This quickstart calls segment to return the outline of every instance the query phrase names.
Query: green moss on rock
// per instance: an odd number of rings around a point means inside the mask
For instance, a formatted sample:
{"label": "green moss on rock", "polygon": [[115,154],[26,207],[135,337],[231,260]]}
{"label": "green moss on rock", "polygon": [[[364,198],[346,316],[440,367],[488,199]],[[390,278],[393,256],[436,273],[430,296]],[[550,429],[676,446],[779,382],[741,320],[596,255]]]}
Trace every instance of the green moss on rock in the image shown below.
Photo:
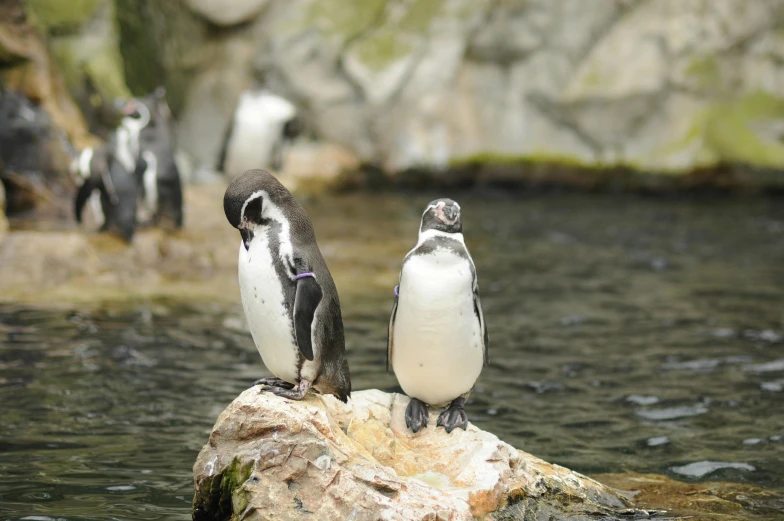
{"label": "green moss on rock", "polygon": [[748,163],[759,166],[782,168],[784,164],[784,144],[763,138],[753,130],[753,123],[768,120],[784,120],[784,99],[765,92],[756,92],[741,97],[736,100],[711,105],[701,117],[704,118],[706,145],[722,160],[728,162]]}
{"label": "green moss on rock", "polygon": [[62,30],[75,29],[91,19],[94,15],[99,5],[106,2],[106,0],[24,0],[25,9],[33,24],[46,32],[53,29]]}
{"label": "green moss on rock", "polygon": [[380,70],[394,61],[404,57],[412,52],[414,48],[409,41],[399,33],[386,26],[375,33],[370,37],[363,40],[357,46],[355,50],[357,58],[364,64],[370,68],[376,70]]}
{"label": "green moss on rock", "polygon": [[687,77],[694,80],[700,88],[711,90],[715,90],[721,79],[721,75],[718,63],[715,57],[710,56],[694,57],[684,71]]}
{"label": "green moss on rock", "polygon": [[383,14],[387,4],[387,0],[318,0],[313,3],[303,21],[305,27],[316,27],[328,34],[341,37],[345,41],[349,41],[366,31],[377,23]]}

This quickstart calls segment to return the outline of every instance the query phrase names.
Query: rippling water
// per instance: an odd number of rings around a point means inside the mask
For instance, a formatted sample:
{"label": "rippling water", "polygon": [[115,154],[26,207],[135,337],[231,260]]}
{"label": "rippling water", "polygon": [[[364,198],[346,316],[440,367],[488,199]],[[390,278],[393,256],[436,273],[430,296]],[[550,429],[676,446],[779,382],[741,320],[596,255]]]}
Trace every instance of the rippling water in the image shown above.
{"label": "rippling water", "polygon": [[[487,194],[454,196],[463,206],[466,238],[476,262],[491,341],[490,360],[467,407],[470,420],[521,449],[585,473],[636,471],[658,473],[682,480],[721,480],[751,482],[774,492],[784,488],[784,207],[779,200],[657,200],[629,197],[542,196],[526,198]],[[0,520],[189,519],[192,490],[191,466],[220,410],[264,371],[237,306],[168,302],[147,302],[90,309],[0,307]],[[396,389],[395,378],[384,373],[386,326],[400,261],[414,240],[422,207],[432,197],[354,195],[308,203],[320,242],[341,292],[354,388]]]}

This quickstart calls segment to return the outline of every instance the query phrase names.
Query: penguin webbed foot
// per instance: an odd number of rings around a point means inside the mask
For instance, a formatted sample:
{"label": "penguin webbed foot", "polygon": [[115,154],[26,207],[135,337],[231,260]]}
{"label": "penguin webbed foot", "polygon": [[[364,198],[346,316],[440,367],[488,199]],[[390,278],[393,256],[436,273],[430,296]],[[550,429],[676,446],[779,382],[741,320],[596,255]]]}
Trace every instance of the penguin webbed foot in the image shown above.
{"label": "penguin webbed foot", "polygon": [[296,389],[293,388],[289,389],[285,389],[280,387],[268,385],[262,385],[259,392],[267,391],[278,396],[294,400],[301,400],[305,398],[311,387],[311,381],[302,379]]}
{"label": "penguin webbed foot", "polygon": [[462,396],[452,401],[448,408],[439,415],[437,422],[437,426],[443,426],[447,433],[451,433],[455,428],[461,428],[466,431],[468,421],[464,408],[465,400]]}
{"label": "penguin webbed foot", "polygon": [[406,409],[405,414],[406,426],[416,433],[422,428],[427,426],[429,419],[428,406],[423,402],[415,398],[412,398],[409,403]]}
{"label": "penguin webbed foot", "polygon": [[258,385],[273,387],[276,387],[284,389],[293,389],[295,385],[276,377],[265,377],[254,381],[251,387],[254,387]]}

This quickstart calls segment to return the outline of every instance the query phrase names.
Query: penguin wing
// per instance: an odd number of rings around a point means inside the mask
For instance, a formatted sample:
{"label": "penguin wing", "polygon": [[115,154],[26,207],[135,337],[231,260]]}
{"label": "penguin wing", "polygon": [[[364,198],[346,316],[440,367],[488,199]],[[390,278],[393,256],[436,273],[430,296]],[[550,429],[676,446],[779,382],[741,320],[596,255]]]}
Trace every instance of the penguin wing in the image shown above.
{"label": "penguin wing", "polygon": [[316,310],[322,298],[323,294],[321,287],[313,276],[298,279],[294,305],[294,316],[295,336],[298,347],[303,356],[310,361],[314,360],[314,355],[312,341],[312,324]]}
{"label": "penguin wing", "polygon": [[394,330],[396,315],[398,304],[398,298],[396,295],[394,302],[391,314],[388,330],[388,345],[386,363],[386,371],[388,375],[390,373],[390,369],[392,357],[393,345],[394,334]]}
{"label": "penguin wing", "polygon": [[488,334],[479,296],[478,286],[475,281],[473,293],[474,305],[474,310],[477,320],[478,318],[483,344],[483,350],[484,366],[488,366],[488,347],[489,341]]}

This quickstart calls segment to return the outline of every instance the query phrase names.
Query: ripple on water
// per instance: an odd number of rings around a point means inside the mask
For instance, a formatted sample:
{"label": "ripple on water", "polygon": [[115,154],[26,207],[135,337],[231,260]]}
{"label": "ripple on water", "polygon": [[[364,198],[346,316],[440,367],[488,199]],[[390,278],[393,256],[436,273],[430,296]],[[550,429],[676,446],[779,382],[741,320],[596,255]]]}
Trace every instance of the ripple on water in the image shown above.
{"label": "ripple on water", "polygon": [[635,410],[635,414],[645,419],[657,421],[670,420],[701,415],[709,412],[709,409],[703,405],[699,404],[698,405],[684,406],[656,409],[639,409]]}
{"label": "ripple on water", "polygon": [[677,474],[690,477],[701,478],[718,470],[725,469],[733,469],[753,472],[757,468],[746,463],[711,461],[701,461],[681,466],[671,467],[671,470]]}
{"label": "ripple on water", "polygon": [[779,359],[773,361],[762,363],[756,364],[752,364],[744,366],[744,370],[751,372],[761,373],[774,372],[784,371],[784,359]]}
{"label": "ripple on water", "polygon": [[662,446],[663,445],[670,444],[670,439],[666,436],[659,436],[655,437],[652,437],[647,440],[647,445],[650,447]]}

